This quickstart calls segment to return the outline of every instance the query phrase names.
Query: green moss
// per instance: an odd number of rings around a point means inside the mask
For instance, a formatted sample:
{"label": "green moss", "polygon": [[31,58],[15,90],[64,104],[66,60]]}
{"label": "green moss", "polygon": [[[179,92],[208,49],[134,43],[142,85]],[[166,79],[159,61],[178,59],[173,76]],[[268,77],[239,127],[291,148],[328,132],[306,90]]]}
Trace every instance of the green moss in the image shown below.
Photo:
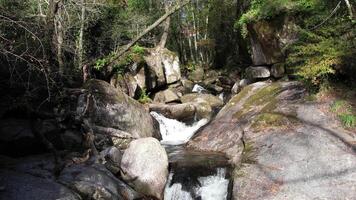
{"label": "green moss", "polygon": [[267,128],[282,128],[287,127],[291,124],[297,124],[299,121],[295,114],[288,114],[288,115],[281,113],[272,112],[270,113],[263,113],[257,116],[254,120],[251,125],[251,128],[255,131],[261,131],[266,129]]}

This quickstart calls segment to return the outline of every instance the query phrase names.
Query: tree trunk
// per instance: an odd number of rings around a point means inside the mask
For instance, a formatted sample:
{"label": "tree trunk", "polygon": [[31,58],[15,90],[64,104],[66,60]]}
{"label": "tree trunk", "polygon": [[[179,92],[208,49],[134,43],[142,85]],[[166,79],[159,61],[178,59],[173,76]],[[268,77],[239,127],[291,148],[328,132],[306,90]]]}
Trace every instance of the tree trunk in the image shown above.
{"label": "tree trunk", "polygon": [[164,29],[163,33],[161,37],[161,39],[158,45],[159,48],[164,48],[167,42],[169,32],[170,24],[170,17],[169,17],[165,20],[164,25]]}
{"label": "tree trunk", "polygon": [[83,55],[84,51],[83,44],[83,39],[84,31],[85,19],[86,15],[85,17],[86,11],[85,13],[85,8],[84,3],[85,5],[85,0],[81,0],[81,6],[82,4],[81,13],[81,21],[79,34],[78,43],[78,56],[77,54],[78,60],[78,69],[82,69],[83,67]]}
{"label": "tree trunk", "polygon": [[116,52],[116,54],[111,60],[108,64],[109,65],[119,58],[126,52],[137,42],[144,36],[159,25],[169,17],[176,12],[189,3],[190,3],[191,0],[186,0],[181,4],[176,6],[168,12],[161,17],[151,25],[147,28],[139,35],[135,38],[129,43],[124,47],[120,51]]}
{"label": "tree trunk", "polygon": [[55,19],[54,19],[58,9],[58,2],[55,2],[55,0],[49,0],[48,10],[46,16],[46,38],[47,42],[50,47],[51,48],[47,48],[46,54],[46,58],[48,61],[48,65],[47,69],[51,75],[56,71],[56,64],[57,66],[55,59],[54,59],[56,54],[55,51],[56,48],[54,42],[53,43],[53,39],[55,32]]}
{"label": "tree trunk", "polygon": [[348,8],[349,16],[350,14],[350,19],[353,19],[353,15],[352,6],[349,1],[350,0],[345,0],[345,2]]}

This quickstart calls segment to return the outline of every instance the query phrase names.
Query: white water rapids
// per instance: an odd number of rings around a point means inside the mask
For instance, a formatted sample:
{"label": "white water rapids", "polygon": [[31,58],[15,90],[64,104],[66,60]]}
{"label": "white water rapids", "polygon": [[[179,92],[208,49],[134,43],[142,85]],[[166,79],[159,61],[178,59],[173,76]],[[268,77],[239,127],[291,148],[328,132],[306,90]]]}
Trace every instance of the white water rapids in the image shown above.
{"label": "white water rapids", "polygon": [[228,190],[229,180],[225,178],[226,174],[226,168],[218,168],[216,174],[211,176],[203,177],[199,177],[198,180],[201,185],[194,187],[189,191],[184,191],[181,183],[177,183],[171,184],[173,173],[170,173],[168,183],[165,190],[164,197],[165,200],[193,200],[197,197],[202,200],[226,200],[228,195]]}
{"label": "white water rapids", "polygon": [[[196,166],[191,167],[179,167],[175,169],[171,169],[164,194],[164,200],[226,200],[228,197],[228,190],[229,180],[226,175],[228,168],[218,167],[212,169],[200,168]],[[167,145],[179,145],[188,142],[198,129],[208,123],[208,119],[203,119],[192,124],[193,125],[188,125],[182,122],[172,119],[167,118],[156,112],[151,112],[151,115],[159,122],[162,139],[161,143]],[[183,160],[186,159],[184,155],[180,155]],[[203,159],[207,159],[202,155]],[[191,163],[191,160],[186,161]],[[179,156],[179,152],[176,152]],[[208,159],[209,161],[213,160]]]}
{"label": "white water rapids", "polygon": [[172,119],[167,118],[164,116],[156,112],[151,112],[151,115],[159,122],[160,126],[160,131],[162,136],[162,140],[161,142],[162,144],[171,145],[178,145],[183,144],[189,141],[189,140],[199,128],[207,124],[208,120],[207,119],[203,119],[189,126],[182,122]]}

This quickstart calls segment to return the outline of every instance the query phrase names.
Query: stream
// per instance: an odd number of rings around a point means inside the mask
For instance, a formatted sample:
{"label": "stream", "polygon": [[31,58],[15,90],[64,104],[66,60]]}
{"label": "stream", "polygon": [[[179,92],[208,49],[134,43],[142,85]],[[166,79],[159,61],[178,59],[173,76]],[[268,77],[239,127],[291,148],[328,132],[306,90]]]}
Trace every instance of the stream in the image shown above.
{"label": "stream", "polygon": [[165,146],[169,159],[169,176],[164,194],[164,200],[226,200],[231,198],[231,193],[232,181],[230,180],[231,174],[231,170],[227,159],[224,155],[217,153],[213,153],[199,152],[186,149],[184,145],[200,128],[208,123],[207,119],[196,121],[188,125],[182,122],[172,119],[167,118],[160,114],[155,112],[151,112],[151,115],[159,122],[162,139],[161,143]]}

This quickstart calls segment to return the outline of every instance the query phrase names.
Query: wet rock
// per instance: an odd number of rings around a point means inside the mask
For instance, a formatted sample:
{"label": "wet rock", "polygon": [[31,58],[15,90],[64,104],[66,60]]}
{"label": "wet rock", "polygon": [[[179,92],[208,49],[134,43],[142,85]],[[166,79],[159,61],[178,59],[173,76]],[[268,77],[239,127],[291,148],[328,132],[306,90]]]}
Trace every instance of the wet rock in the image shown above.
{"label": "wet rock", "polygon": [[188,120],[193,119],[195,114],[196,108],[194,104],[190,103],[185,103],[181,104],[168,105],[164,104],[151,104],[149,105],[150,109],[150,111],[154,111],[160,113],[166,117],[168,118],[175,119],[180,121],[184,121]]}
{"label": "wet rock", "polygon": [[272,65],[271,69],[271,73],[273,77],[278,78],[280,78],[284,76],[285,74],[285,64],[283,63],[278,63],[273,65]]}
{"label": "wet rock", "polygon": [[[139,103],[122,92],[120,88],[115,88],[103,81],[93,79],[86,82],[84,88],[88,90],[91,95],[89,106],[87,110],[87,114],[90,120],[94,125],[106,128],[112,128],[127,132],[136,138],[156,136],[159,130],[155,129],[153,119],[146,109]],[[85,109],[86,105],[85,96],[82,95],[78,101],[77,113],[81,114]]]}
{"label": "wet rock", "polygon": [[0,192],[0,200],[42,200],[46,199],[50,200],[54,199],[59,200],[81,200],[80,196],[70,190],[64,186],[55,182],[51,180],[36,177],[28,174],[6,170],[0,170],[0,186],[3,188]]}
{"label": "wet rock", "polygon": [[167,103],[179,101],[179,99],[178,95],[174,92],[173,93],[172,89],[168,89],[161,91],[155,94],[153,101],[159,103]]}
{"label": "wet rock", "polygon": [[153,138],[143,138],[134,141],[130,143],[129,147],[125,151],[122,159],[121,166],[122,170],[121,174],[124,180],[128,181],[137,191],[145,195],[154,197],[159,199],[163,199],[163,194],[166,182],[168,175],[168,158],[165,149],[160,145],[159,141]]}
{"label": "wet rock", "polygon": [[118,179],[109,172],[104,166],[99,164],[89,165],[79,164],[81,165],[75,165],[65,168],[61,173],[58,179],[60,182],[72,189],[82,196],[83,199],[103,200],[124,199],[135,199],[141,197],[134,190]]}
{"label": "wet rock", "polygon": [[264,67],[260,66],[261,67],[248,67],[245,72],[246,72],[247,77],[249,77],[251,79],[263,78],[267,78],[271,76],[271,75],[270,71],[268,67]]}

